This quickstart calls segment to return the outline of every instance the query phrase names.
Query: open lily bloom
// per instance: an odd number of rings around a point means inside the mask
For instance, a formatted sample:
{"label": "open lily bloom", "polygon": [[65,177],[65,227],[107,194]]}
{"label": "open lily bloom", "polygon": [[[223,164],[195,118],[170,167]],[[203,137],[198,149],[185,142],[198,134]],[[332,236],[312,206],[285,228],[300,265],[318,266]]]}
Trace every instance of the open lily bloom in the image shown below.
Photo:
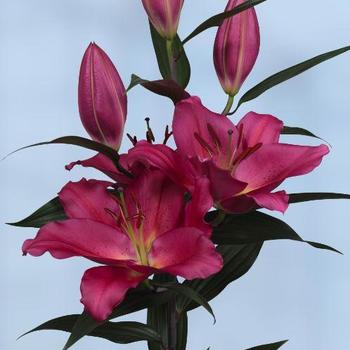
{"label": "open lily bloom", "polygon": [[280,120],[270,115],[263,115],[251,112],[246,115],[236,126],[225,116],[212,112],[203,106],[199,98],[192,97],[176,104],[173,126],[174,138],[179,151],[185,153],[190,159],[201,163],[211,182],[211,191],[217,206],[234,213],[242,213],[258,207],[284,212],[288,206],[288,196],[285,191],[271,192],[287,178],[308,173],[320,164],[322,159],[329,151],[327,145],[313,146],[302,146],[279,143],[279,137],[282,130],[283,124]]}
{"label": "open lily bloom", "polygon": [[93,180],[88,181],[84,179],[76,183],[69,182],[58,195],[68,219],[47,224],[40,229],[36,237],[25,241],[23,247],[23,253],[38,256],[48,252],[54,257],[60,259],[81,256],[103,265],[86,270],[81,283],[82,302],[89,313],[98,321],[105,320],[116,306],[121,302],[129,289],[135,287],[146,278],[154,273],[161,272],[182,276],[187,279],[205,278],[219,271],[222,266],[222,256],[217,253],[208,233],[202,230],[206,211],[198,201],[199,197],[186,198],[186,190],[175,183],[160,170],[146,170],[126,188],[110,189],[111,183]]}

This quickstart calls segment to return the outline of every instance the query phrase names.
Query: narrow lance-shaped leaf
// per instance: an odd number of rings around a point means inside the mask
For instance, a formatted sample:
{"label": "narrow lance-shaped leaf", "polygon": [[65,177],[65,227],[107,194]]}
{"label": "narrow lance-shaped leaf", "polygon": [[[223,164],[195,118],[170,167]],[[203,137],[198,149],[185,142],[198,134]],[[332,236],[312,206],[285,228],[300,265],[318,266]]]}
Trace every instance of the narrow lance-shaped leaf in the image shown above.
{"label": "narrow lance-shaped leaf", "polygon": [[[221,246],[217,247],[217,251],[223,256],[224,266],[220,272],[207,279],[200,279],[189,281],[185,281],[183,284],[193,289],[208,301],[214,298],[232,282],[238,279],[250,270],[259,254],[263,244],[261,241],[257,243],[242,245]],[[179,310],[184,310],[188,311],[199,306],[188,297],[178,297],[178,306]]]}
{"label": "narrow lance-shaped leaf", "polygon": [[160,36],[158,32],[154,28],[152,24],[150,24],[151,35],[154,48],[159,68],[161,74],[164,79],[171,79],[177,82],[178,85],[185,89],[189,82],[191,73],[190,64],[188,59],[184,51],[183,46],[180,39],[178,35],[171,41],[167,40]]}
{"label": "narrow lance-shaped leaf", "polygon": [[26,218],[20,221],[13,223],[9,223],[9,225],[21,227],[32,227],[39,228],[47,223],[52,221],[65,220],[66,216],[63,208],[60,202],[58,197],[55,197]]}
{"label": "narrow lance-shaped leaf", "polygon": [[165,288],[174,291],[175,293],[183,296],[203,307],[212,315],[215,324],[216,320],[213,310],[205,298],[198,293],[198,292],[187,285],[183,284],[165,283],[151,283],[156,286]]}
{"label": "narrow lance-shaped leaf", "polygon": [[284,126],[282,130],[281,134],[286,135],[297,135],[304,136],[313,137],[328,143],[328,142],[311,132],[306,129],[298,127],[294,127]]}
{"label": "narrow lance-shaped leaf", "polygon": [[243,215],[227,215],[222,223],[218,226],[214,228],[212,239],[216,244],[244,244],[270,240],[287,239],[306,243],[316,248],[333,251],[341,254],[339,251],[329,246],[320,243],[303,240],[290,226],[281,220],[264,213],[258,211],[254,211]]}
{"label": "narrow lance-shaped leaf", "polygon": [[183,46],[189,41],[199,34],[208,29],[214,27],[220,26],[226,18],[229,18],[235,15],[252,7],[261,4],[267,0],[249,0],[231,10],[220,13],[211,17],[202,23],[182,41]]}
{"label": "narrow lance-shaped leaf", "polygon": [[[137,322],[106,322],[93,330],[89,335],[90,336],[102,338],[115,343],[126,344],[140,341],[159,342],[161,341],[160,335],[155,330],[144,324]],[[36,331],[45,330],[58,330],[70,332],[73,326],[75,317],[77,315],[70,315],[46,322],[21,336],[23,336]]]}
{"label": "narrow lance-shaped leaf", "polygon": [[[172,296],[167,304],[157,305],[151,305],[147,310],[147,324],[156,330],[160,335],[162,339],[162,344],[158,344],[149,342],[148,347],[149,350],[163,350],[162,346],[164,345],[165,349],[169,347],[170,336],[171,331],[170,330],[171,305],[173,305],[174,296],[172,292]],[[166,274],[155,274],[151,283],[156,282],[175,282],[177,281],[176,277]]]}
{"label": "narrow lance-shaped leaf", "polygon": [[[154,305],[161,305],[169,300],[172,294],[168,292],[159,293],[155,293],[143,287],[140,287],[128,293],[127,297],[113,312],[109,318],[110,320],[121,316],[139,311]],[[69,348],[85,336],[88,335],[101,324],[97,322],[88,314],[84,312],[83,314],[78,317],[71,331],[71,334],[65,346],[65,350]]]}
{"label": "narrow lance-shaped leaf", "polygon": [[132,175],[125,169],[119,164],[119,156],[118,152],[111,148],[101,143],[77,136],[66,136],[62,137],[52,140],[53,141],[42,142],[23,147],[9,154],[7,157],[17,152],[28,148],[45,145],[56,144],[62,144],[79,146],[84,148],[98,152],[103,154],[107,157],[113,161],[117,169],[124,174],[130,177]]}
{"label": "narrow lance-shaped leaf", "polygon": [[184,89],[173,80],[168,79],[164,80],[149,81],[141,78],[134,74],[132,74],[130,83],[127,91],[129,91],[136,86],[139,85],[156,94],[170,98],[175,104],[180,101],[190,96]]}
{"label": "narrow lance-shaped leaf", "polygon": [[277,73],[269,77],[251,89],[243,95],[239,101],[237,106],[235,110],[231,114],[235,113],[242,104],[251,100],[252,100],[261,95],[266,91],[273,87],[286,81],[296,76],[317,65],[323,62],[346,52],[350,50],[350,45],[342,48],[325,53],[317,56],[298,64]]}
{"label": "narrow lance-shaped leaf", "polygon": [[281,348],[284,344],[288,342],[288,340],[283,340],[285,341],[282,341],[274,343],[262,345],[253,347],[245,350],[277,350]]}
{"label": "narrow lance-shaped leaf", "polygon": [[309,192],[311,193],[297,193],[289,194],[289,202],[290,204],[295,203],[300,203],[304,202],[322,200],[343,199],[350,199],[350,194],[336,193],[329,193],[323,192],[325,193],[319,192],[320,193],[314,192],[315,193]]}

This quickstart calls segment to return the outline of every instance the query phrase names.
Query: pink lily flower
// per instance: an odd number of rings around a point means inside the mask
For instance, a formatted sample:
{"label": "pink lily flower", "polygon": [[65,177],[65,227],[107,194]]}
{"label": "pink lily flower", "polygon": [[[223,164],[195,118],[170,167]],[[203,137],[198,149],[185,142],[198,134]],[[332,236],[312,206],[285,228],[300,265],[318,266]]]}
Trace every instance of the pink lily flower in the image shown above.
{"label": "pink lily flower", "polygon": [[[129,150],[127,154],[122,154],[120,158],[120,164],[137,178],[146,168],[150,170],[160,170],[175,183],[186,190],[186,192],[193,200],[188,203],[189,208],[195,205],[201,205],[200,216],[196,217],[192,215],[189,219],[197,220],[197,226],[210,237],[211,231],[211,227],[204,222],[201,213],[207,213],[213,206],[213,199],[210,192],[210,184],[206,174],[201,173],[201,169],[196,168],[192,162],[185,156],[181,153],[176,151],[165,145],[161,144],[152,144],[146,141],[139,141],[134,147]],[[98,154],[90,159],[73,162],[65,167],[68,171],[77,165],[85,167],[91,167],[104,173],[119,184],[127,185],[134,181],[118,171],[112,161],[102,154]]]}
{"label": "pink lily flower", "polygon": [[88,47],[83,58],[80,70],[78,97],[80,117],[84,127],[92,139],[99,142],[107,145],[115,149],[119,149],[122,140],[123,132],[127,114],[127,98],[125,88],[117,70],[110,59],[104,51],[93,42]]}
{"label": "pink lily flower", "polygon": [[[259,26],[256,14],[255,9],[252,7],[224,21],[219,27],[216,37],[214,47],[214,63],[217,75],[224,90],[229,96],[235,96],[238,92],[243,83],[251,71],[256,61],[259,52],[260,40]],[[229,0],[225,11],[231,10],[242,3],[246,0]]]}
{"label": "pink lily flower", "polygon": [[184,0],[142,0],[142,3],[150,21],[160,35],[168,40],[172,40],[176,35],[180,17],[181,11],[183,6]]}
{"label": "pink lily flower", "polygon": [[89,269],[85,272],[81,282],[81,300],[86,310],[98,321],[105,320],[122,300],[129,289],[135,287],[150,275],[163,272],[184,277],[185,279],[206,278],[222,269],[222,258],[209,238],[207,233],[202,231],[205,213],[199,200],[201,196],[193,196],[188,203],[185,199],[185,189],[179,186],[159,170],[145,170],[137,179],[123,189],[109,190],[112,184],[108,182],[84,179],[76,183],[69,182],[58,195],[68,218],[63,221],[50,223],[42,227],[35,238],[26,240],[23,245],[23,253],[38,257],[48,251],[56,259],[64,259],[76,256],[81,256],[103,265]]}
{"label": "pink lily flower", "polygon": [[181,102],[176,105],[173,125],[174,138],[179,151],[184,153],[193,161],[201,164],[211,183],[211,190],[216,206],[233,213],[242,213],[260,207],[283,212],[288,208],[288,196],[285,191],[271,192],[276,188],[287,178],[306,174],[310,172],[320,164],[323,156],[330,152],[326,145],[314,146],[303,146],[278,143],[283,124],[280,120],[270,115],[265,115],[249,112],[236,126],[225,116],[212,112],[203,106],[199,98],[192,97]]}

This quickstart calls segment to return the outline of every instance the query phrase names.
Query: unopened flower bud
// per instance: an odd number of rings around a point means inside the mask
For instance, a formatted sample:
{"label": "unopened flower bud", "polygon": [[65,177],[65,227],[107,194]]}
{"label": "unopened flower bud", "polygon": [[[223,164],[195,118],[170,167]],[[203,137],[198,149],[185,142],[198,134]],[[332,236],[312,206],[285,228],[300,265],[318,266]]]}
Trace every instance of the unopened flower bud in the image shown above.
{"label": "unopened flower bud", "polygon": [[119,149],[121,143],[127,112],[127,102],[126,91],[118,72],[110,59],[104,51],[94,43],[91,43],[85,53],[82,62],[80,72],[78,94],[79,110],[81,119],[84,127],[92,139],[99,142],[107,145],[115,149]]}
{"label": "unopened flower bud", "polygon": [[181,10],[183,6],[184,0],[142,0],[143,5],[146,12],[148,16],[150,21],[155,28],[161,36],[171,41],[176,35],[180,17]]}
{"label": "unopened flower bud", "polygon": [[[231,96],[236,95],[245,80],[251,71],[256,61],[260,45],[260,39],[259,26],[255,10],[253,7],[225,20],[220,26],[216,36],[214,48],[214,63],[217,75],[225,92]],[[225,11],[231,10],[242,3],[246,0],[229,0]]]}

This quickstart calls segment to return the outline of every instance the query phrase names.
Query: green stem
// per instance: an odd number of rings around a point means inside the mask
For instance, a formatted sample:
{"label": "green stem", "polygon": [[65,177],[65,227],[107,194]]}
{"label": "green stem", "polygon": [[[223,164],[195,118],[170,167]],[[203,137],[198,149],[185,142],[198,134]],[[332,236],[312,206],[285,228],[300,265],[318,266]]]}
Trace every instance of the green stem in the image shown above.
{"label": "green stem", "polygon": [[174,59],[173,48],[173,41],[171,40],[166,40],[166,47],[169,64],[171,78],[175,81],[176,81],[176,68]]}
{"label": "green stem", "polygon": [[177,344],[177,319],[176,300],[176,296],[174,296],[169,302],[168,306],[169,310],[168,317],[169,317],[168,322],[169,329],[168,336],[169,334],[168,341],[169,341],[168,345],[168,349],[171,350],[176,350]]}
{"label": "green stem", "polygon": [[228,98],[227,103],[222,113],[224,115],[228,115],[232,107],[234,100],[234,96],[228,95]]}

